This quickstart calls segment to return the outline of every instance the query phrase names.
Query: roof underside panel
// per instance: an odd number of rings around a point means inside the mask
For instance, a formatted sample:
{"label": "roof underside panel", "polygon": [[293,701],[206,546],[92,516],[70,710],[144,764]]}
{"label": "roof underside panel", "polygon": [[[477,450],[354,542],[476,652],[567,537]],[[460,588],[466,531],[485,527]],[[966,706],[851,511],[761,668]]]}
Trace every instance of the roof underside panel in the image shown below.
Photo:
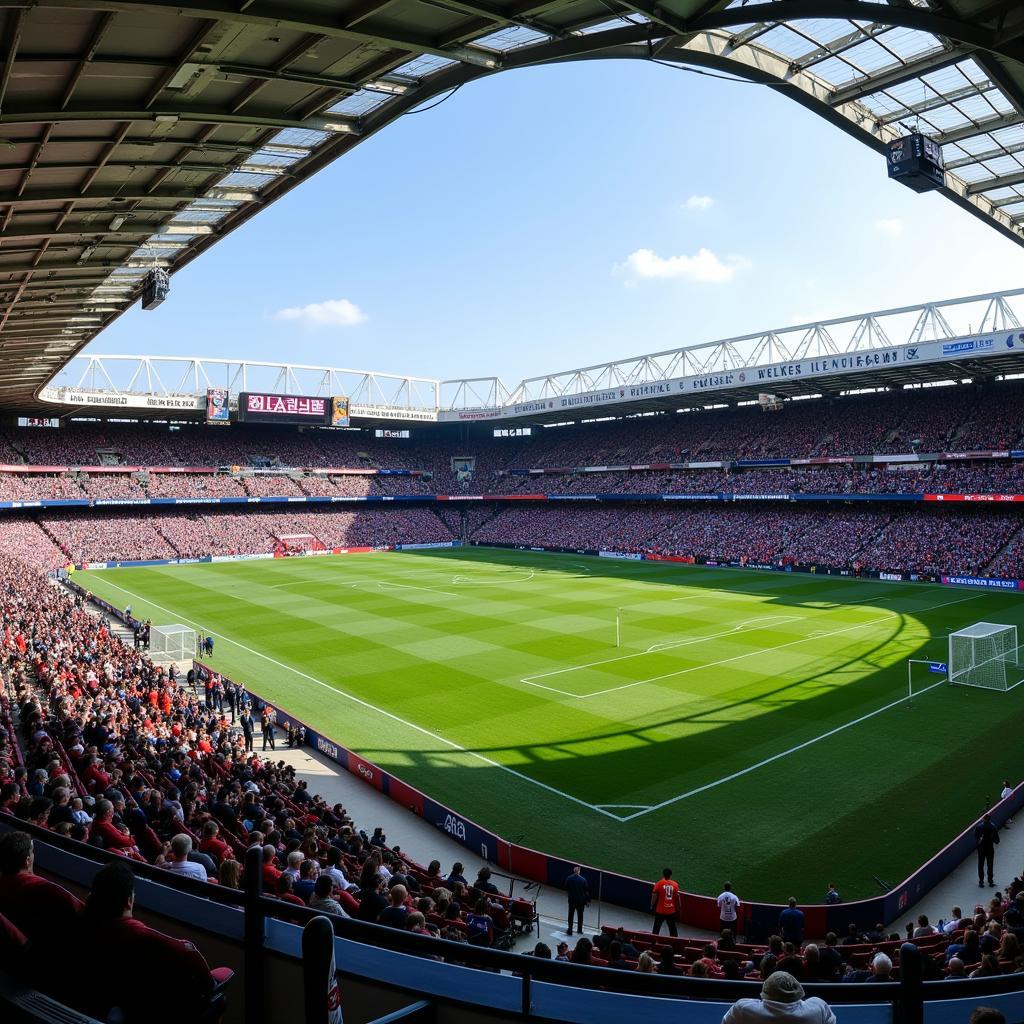
{"label": "roof underside panel", "polygon": [[853,1],[842,7],[826,0],[565,0],[289,0],[210,5],[164,0],[39,0],[29,6],[0,8],[0,404],[27,408],[53,374],[138,297],[143,277],[156,266],[177,270],[248,218],[396,117],[446,90],[502,69],[593,55],[662,59],[716,66],[770,85],[785,80],[788,93],[873,147],[910,129],[939,138],[950,170],[946,196],[1024,244],[1024,4],[986,0]]}

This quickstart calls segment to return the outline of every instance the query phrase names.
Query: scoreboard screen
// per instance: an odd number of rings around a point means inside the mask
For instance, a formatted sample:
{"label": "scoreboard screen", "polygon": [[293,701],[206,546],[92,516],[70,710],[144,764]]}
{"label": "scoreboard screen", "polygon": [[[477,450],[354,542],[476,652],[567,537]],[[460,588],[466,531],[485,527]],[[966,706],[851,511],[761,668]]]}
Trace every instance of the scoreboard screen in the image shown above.
{"label": "scoreboard screen", "polygon": [[243,392],[239,394],[238,411],[238,420],[244,422],[316,425],[328,425],[331,420],[332,405],[330,398],[311,396],[279,395],[263,393]]}

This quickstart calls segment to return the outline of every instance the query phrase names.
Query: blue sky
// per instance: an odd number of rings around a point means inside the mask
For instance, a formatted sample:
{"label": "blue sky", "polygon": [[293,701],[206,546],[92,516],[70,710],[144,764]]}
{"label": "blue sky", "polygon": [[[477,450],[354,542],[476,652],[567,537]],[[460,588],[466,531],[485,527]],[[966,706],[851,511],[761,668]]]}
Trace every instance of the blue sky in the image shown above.
{"label": "blue sky", "polygon": [[170,298],[155,312],[133,308],[89,347],[92,352],[198,355],[302,362],[449,378],[498,374],[509,384],[527,376],[829,316],[1018,286],[1024,281],[1024,251],[942,198],[918,195],[887,180],[884,160],[801,107],[763,87],[725,82],[639,62],[601,61],[507,73],[467,86],[435,110],[402,118],[233,233],[173,278]]}

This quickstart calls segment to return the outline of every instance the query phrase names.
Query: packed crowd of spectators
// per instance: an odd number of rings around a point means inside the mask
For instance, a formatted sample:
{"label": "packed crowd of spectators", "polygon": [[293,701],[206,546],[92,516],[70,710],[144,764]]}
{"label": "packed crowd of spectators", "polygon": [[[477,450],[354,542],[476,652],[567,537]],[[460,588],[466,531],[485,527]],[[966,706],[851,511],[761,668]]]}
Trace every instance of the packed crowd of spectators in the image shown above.
{"label": "packed crowd of spectators", "polygon": [[951,507],[833,510],[759,502],[755,505],[633,506],[550,505],[504,508],[469,535],[475,543],[613,550],[712,560],[781,564],[817,564],[880,571],[988,575],[1022,578],[1024,566],[1016,555],[1021,545],[1011,542],[1024,523],[1017,515],[982,510],[954,511]]}
{"label": "packed crowd of spectators", "polygon": [[499,473],[487,479],[476,476],[470,482],[419,475],[276,473],[271,474],[191,473],[151,473],[141,475],[131,472],[78,475],[0,473],[0,500],[78,499],[137,500],[164,497],[186,498],[320,496],[349,498],[467,492],[490,495],[571,494],[855,494],[944,493],[999,494],[1024,493],[1024,462],[988,460],[981,462],[921,462],[884,466],[825,465],[805,467],[549,472],[541,474]]}
{"label": "packed crowd of spectators", "polygon": [[0,518],[0,547],[46,570],[65,563],[272,553],[284,535],[309,535],[327,548],[375,547],[460,540],[476,543],[618,551],[726,562],[805,564],[894,572],[963,574],[1024,578],[1023,519],[997,506],[843,506],[835,508],[758,500],[747,503],[656,504],[529,504],[505,506],[482,503],[431,506],[345,507],[264,506],[238,511],[213,507],[163,509],[142,514],[128,508],[8,513]]}
{"label": "packed crowd of spectators", "polygon": [[229,430],[197,424],[122,424],[73,421],[59,429],[10,428],[0,436],[0,462],[73,466],[116,464],[128,466],[237,466],[270,465],[283,467],[420,469],[433,473],[435,485],[456,491],[465,484],[455,464],[464,457],[473,460],[474,484],[490,484],[501,472],[516,468],[543,468],[671,462],[990,450],[1012,450],[1024,444],[1024,384],[1016,380],[986,385],[912,389],[846,397],[789,402],[782,413],[766,414],[753,406],[707,409],[547,429],[535,426],[531,435],[459,437],[442,426],[412,428],[412,438],[378,438],[373,429],[307,431],[250,424],[232,426]]}
{"label": "packed crowd of spectators", "polygon": [[[472,884],[458,862],[443,876],[437,861],[423,867],[388,847],[382,830],[360,832],[341,804],[330,805],[297,779],[293,768],[246,748],[243,716],[261,720],[263,708],[240,687],[213,676],[199,679],[156,666],[141,651],[123,645],[102,620],[19,561],[5,554],[0,555],[0,632],[4,669],[11,674],[24,742],[24,758],[12,756],[10,736],[0,723],[0,809],[32,824],[189,878],[240,888],[246,849],[261,848],[263,889],[289,905],[301,905],[346,917],[483,945],[502,944],[517,918],[532,918],[531,905],[500,895],[485,867]],[[0,880],[0,915],[7,911]]]}

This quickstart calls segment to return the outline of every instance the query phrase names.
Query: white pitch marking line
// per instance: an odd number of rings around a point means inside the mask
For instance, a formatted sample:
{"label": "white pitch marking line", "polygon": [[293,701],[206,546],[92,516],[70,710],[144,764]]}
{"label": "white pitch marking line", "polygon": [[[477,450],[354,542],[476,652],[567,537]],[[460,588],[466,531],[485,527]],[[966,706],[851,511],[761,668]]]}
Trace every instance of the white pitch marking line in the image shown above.
{"label": "white pitch marking line", "polygon": [[[666,650],[670,650],[700,642],[719,638],[742,632],[755,631],[763,626],[754,627],[755,622],[760,624],[767,623],[780,624],[784,622],[801,620],[802,616],[768,616],[743,621],[722,632],[703,637],[677,641],[671,641],[655,644],[649,647],[645,653],[651,653]],[[743,629],[749,625],[751,630]]]}
{"label": "white pitch marking line", "polygon": [[475,585],[484,585],[489,586],[513,583],[523,583],[531,581],[536,575],[534,571],[529,571],[523,578],[515,579],[496,577],[492,577],[474,578],[470,576],[457,575],[451,578],[452,584]]}
{"label": "white pitch marking line", "polygon": [[[668,649],[660,645],[656,645],[646,650],[584,664],[546,672],[522,678],[520,682],[536,686],[535,680],[578,671],[603,665],[646,656],[655,651],[655,648]],[[723,632],[695,637],[680,641],[668,642],[673,648],[702,642],[737,633],[751,631],[740,628],[750,623],[766,621],[770,618],[773,622],[781,619],[794,620],[801,618],[800,616],[789,616],[787,617],[771,617],[748,620]]]}
{"label": "white pitch marking line", "polygon": [[377,582],[378,588],[390,587],[394,588],[414,590],[424,592],[441,594],[445,596],[458,597],[459,595],[449,592],[440,590],[436,588],[420,587],[394,582],[383,581]]}
{"label": "white pitch marking line", "polygon": [[[382,708],[268,656],[220,633],[211,634],[243,650],[326,689],[333,693],[369,710],[376,712],[454,750],[468,755],[578,805],[595,811],[615,821],[622,821],[621,817],[531,777],[475,751],[469,750],[457,743],[406,720]],[[106,579],[110,586],[152,607],[197,625],[196,621],[179,616],[177,612],[157,604]]]}
{"label": "white pitch marking line", "polygon": [[[805,642],[812,637],[806,636],[789,642],[749,652],[725,659],[675,671],[647,679],[635,681],[578,696],[580,700],[591,698],[649,683],[687,674],[704,669],[724,665],[753,656],[779,650]],[[902,613],[894,612],[889,615],[851,626],[819,634],[817,639],[838,635],[886,621],[894,617],[899,618]],[[969,597],[932,606],[908,614],[919,614],[939,608],[972,600],[983,595],[975,594]]]}
{"label": "white pitch marking line", "polygon": [[946,680],[941,680],[911,695],[905,695],[888,704],[799,744],[722,778],[706,784],[647,808],[621,818],[624,823],[643,815],[666,807],[736,779],[830,737],[895,707],[938,686],[946,684]]}

